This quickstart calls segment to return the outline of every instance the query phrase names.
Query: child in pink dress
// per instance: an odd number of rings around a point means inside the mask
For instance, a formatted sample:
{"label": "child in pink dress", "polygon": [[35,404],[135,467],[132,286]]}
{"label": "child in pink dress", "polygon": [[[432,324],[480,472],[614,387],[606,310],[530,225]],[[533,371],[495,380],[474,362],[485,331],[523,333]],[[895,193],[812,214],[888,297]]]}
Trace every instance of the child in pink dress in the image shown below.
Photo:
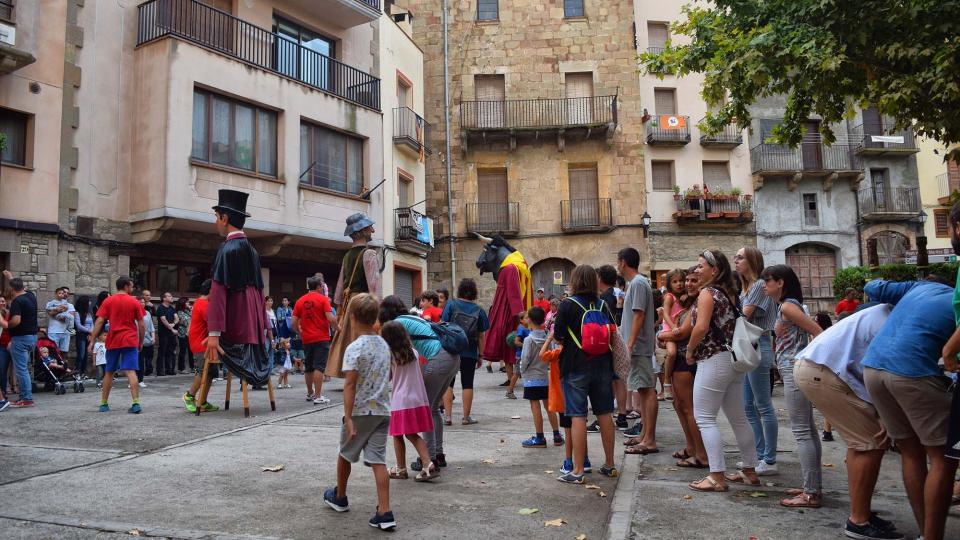
{"label": "child in pink dress", "polygon": [[394,438],[394,446],[398,465],[388,470],[391,479],[405,479],[409,477],[405,466],[406,460],[405,437],[411,442],[419,455],[422,463],[431,464],[415,476],[415,481],[430,481],[441,473],[431,461],[426,443],[419,433],[433,431],[434,425],[418,356],[404,327],[399,323],[392,321],[381,326],[380,335],[387,343],[391,351],[391,377],[392,383],[391,416],[388,434]]}

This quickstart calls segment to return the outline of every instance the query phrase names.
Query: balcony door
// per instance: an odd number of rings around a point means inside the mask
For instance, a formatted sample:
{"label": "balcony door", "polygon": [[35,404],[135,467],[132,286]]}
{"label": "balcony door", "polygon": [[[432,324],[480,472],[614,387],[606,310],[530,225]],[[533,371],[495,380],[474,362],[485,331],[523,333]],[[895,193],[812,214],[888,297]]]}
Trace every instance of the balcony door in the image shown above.
{"label": "balcony door", "polygon": [[823,170],[823,158],[821,144],[821,137],[819,131],[819,121],[808,121],[804,123],[805,131],[801,144],[803,170]]}
{"label": "balcony door", "polygon": [[493,128],[505,126],[505,81],[503,75],[475,75],[475,85],[477,125],[481,127]]}
{"label": "balcony door", "polygon": [[889,201],[889,181],[886,169],[870,169],[871,183],[871,187],[874,205],[874,210],[880,212],[886,211]]}
{"label": "balcony door", "polygon": [[323,36],[316,32],[280,17],[274,17],[274,31],[279,37],[276,42],[276,68],[280,73],[325,90],[334,91],[336,85],[333,60],[336,52],[336,45],[334,40]]}
{"label": "balcony door", "polygon": [[581,73],[567,73],[565,77],[565,90],[567,118],[567,124],[574,125],[592,124],[594,116],[593,105],[593,75],[591,71]]}
{"label": "balcony door", "polygon": [[510,212],[508,198],[507,169],[494,169],[492,170],[482,170],[478,172],[478,206],[476,215],[478,228],[485,231],[504,231],[510,229]]}
{"label": "balcony door", "polygon": [[598,188],[598,178],[597,169],[594,165],[572,167],[568,170],[569,178],[570,205],[569,210],[570,214],[568,222],[572,227],[583,227],[598,226],[600,222],[600,212]]}
{"label": "balcony door", "polygon": [[871,135],[884,135],[884,129],[882,117],[876,107],[871,106],[862,111],[864,140],[862,141],[863,147],[883,147],[884,143],[872,141]]}

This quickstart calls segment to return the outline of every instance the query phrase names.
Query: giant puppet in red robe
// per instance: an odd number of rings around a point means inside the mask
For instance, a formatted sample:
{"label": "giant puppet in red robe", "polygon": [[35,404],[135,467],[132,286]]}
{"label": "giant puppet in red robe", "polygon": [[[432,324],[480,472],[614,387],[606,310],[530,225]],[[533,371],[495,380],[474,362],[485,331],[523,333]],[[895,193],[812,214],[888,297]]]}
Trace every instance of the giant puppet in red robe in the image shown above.
{"label": "giant puppet in red robe", "polygon": [[516,352],[506,345],[506,336],[517,329],[519,322],[518,314],[531,308],[533,296],[531,274],[527,264],[521,253],[514,248],[497,234],[492,239],[476,235],[485,242],[484,250],[477,260],[476,264],[482,275],[487,272],[491,272],[498,285],[489,312],[490,328],[487,332],[483,352],[484,358],[491,361],[498,361],[513,364]]}

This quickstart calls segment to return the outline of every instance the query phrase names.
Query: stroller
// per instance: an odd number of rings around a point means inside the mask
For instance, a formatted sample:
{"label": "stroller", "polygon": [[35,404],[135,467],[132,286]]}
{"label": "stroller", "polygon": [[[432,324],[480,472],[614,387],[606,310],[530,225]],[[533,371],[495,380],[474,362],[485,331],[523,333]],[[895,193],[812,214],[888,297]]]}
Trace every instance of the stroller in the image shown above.
{"label": "stroller", "polygon": [[67,391],[67,385],[72,384],[74,393],[81,393],[85,391],[81,373],[67,373],[59,374],[42,361],[40,347],[46,347],[51,358],[56,359],[61,365],[66,365],[63,355],[54,342],[44,335],[39,338],[33,354],[34,358],[34,364],[35,382],[38,386],[42,383],[46,392],[51,390],[57,395],[64,395]]}

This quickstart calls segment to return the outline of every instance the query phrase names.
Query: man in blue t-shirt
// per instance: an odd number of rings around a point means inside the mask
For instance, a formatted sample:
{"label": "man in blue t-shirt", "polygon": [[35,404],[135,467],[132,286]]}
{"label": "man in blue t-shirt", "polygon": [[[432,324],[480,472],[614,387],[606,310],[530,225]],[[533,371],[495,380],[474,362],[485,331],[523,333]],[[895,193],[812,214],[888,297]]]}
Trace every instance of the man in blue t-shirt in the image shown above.
{"label": "man in blue t-shirt", "polygon": [[869,346],[863,361],[866,388],[890,436],[900,450],[903,475],[908,497],[916,519],[925,539],[942,539],[957,461],[946,457],[945,453],[949,424],[952,383],[938,364],[943,348],[956,327],[952,305],[953,289],[945,285],[929,281],[895,282],[876,280],[867,284],[864,291],[872,300],[895,305],[891,314]]}

